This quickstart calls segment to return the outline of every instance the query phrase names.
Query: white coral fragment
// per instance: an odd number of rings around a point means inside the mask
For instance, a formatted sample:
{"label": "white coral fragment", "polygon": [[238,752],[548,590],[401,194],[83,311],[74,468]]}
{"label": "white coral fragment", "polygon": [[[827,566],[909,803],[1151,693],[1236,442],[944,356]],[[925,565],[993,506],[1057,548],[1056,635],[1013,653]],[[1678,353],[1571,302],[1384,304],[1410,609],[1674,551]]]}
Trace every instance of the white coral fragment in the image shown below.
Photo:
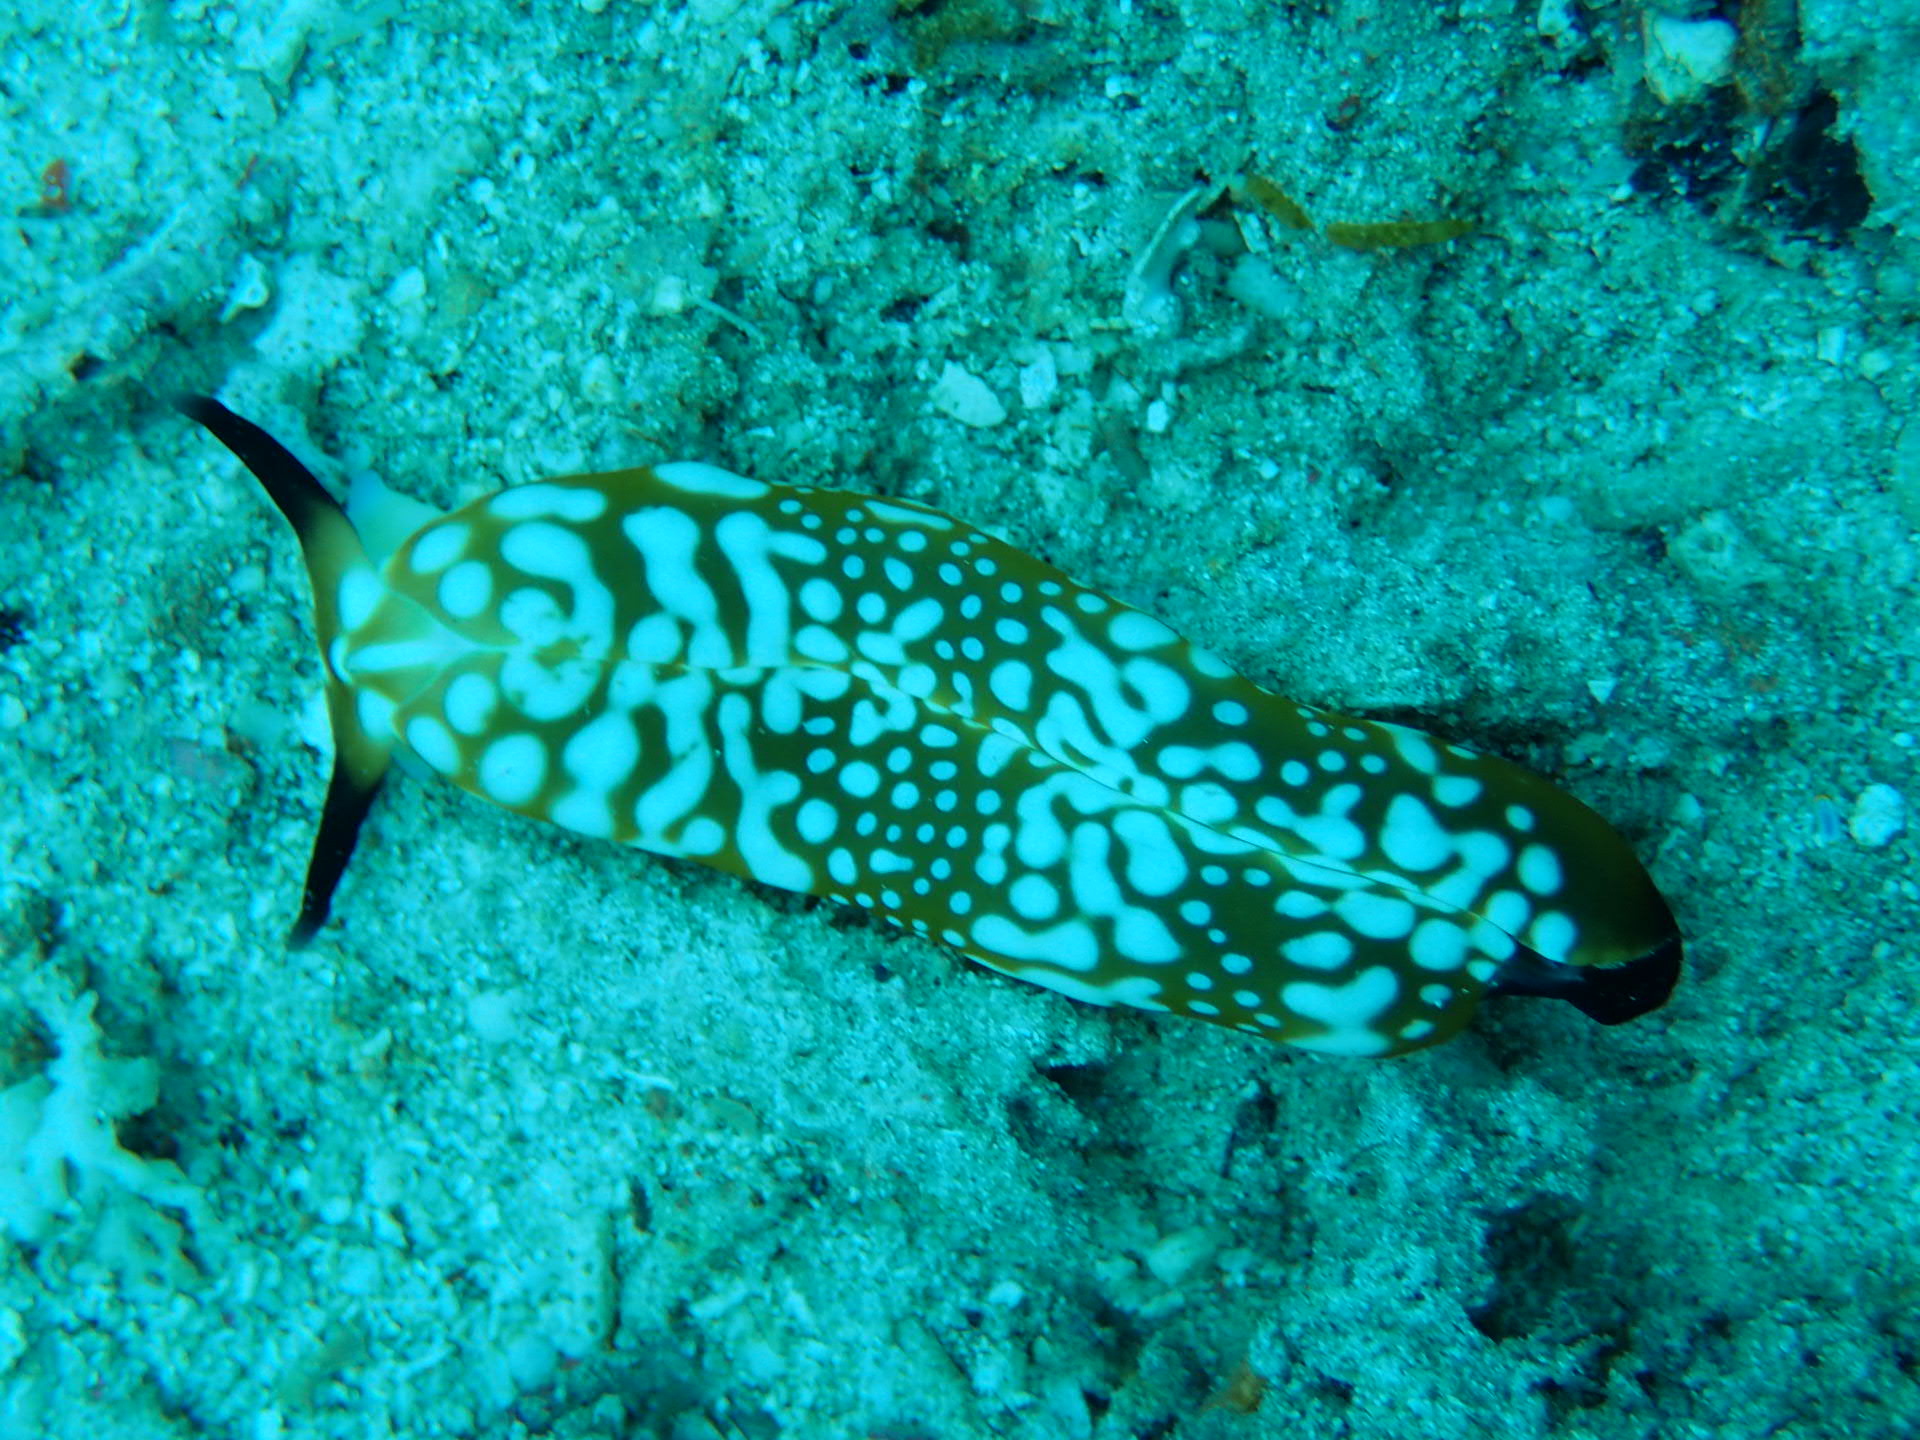
{"label": "white coral fragment", "polygon": [[167,1209],[193,1218],[199,1208],[198,1195],[175,1165],[136,1157],[119,1146],[114,1123],[150,1110],[157,1096],[158,1070],[150,1059],[117,1060],[104,1057],[91,993],[76,996],[52,984],[41,984],[29,998],[58,1051],[43,1073],[0,1092],[0,1227],[15,1241],[38,1246],[54,1239],[60,1223],[92,1219],[92,1247],[100,1260],[144,1278],[178,1263],[180,1227],[154,1210]]}

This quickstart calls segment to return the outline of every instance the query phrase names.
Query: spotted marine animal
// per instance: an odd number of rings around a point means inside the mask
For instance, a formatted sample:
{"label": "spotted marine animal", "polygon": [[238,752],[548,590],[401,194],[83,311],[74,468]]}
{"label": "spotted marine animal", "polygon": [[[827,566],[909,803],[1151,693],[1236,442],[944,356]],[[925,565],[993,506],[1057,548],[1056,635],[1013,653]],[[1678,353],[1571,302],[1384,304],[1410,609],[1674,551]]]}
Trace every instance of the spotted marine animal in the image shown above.
{"label": "spotted marine animal", "polygon": [[1610,1025],[1659,1007],[1678,980],[1682,945],[1671,911],[1624,840],[1588,807],[1524,769],[1398,725],[1350,717],[1270,694],[1164,625],[945,513],[905,500],[757,480],[694,462],[569,477],[505,488],[424,524],[377,566],[347,514],[284,447],[210,398],[186,397],[178,405],[242,460],[294,527],[309,570],[336,755],[292,944],[320,930],[366,811],[396,754],[406,754],[483,800],[576,831],[858,906],[994,969],[1086,1002],[1181,1014],[1327,1053],[1385,1057],[1436,1044],[1461,1030],[1487,992],[1558,997]]}

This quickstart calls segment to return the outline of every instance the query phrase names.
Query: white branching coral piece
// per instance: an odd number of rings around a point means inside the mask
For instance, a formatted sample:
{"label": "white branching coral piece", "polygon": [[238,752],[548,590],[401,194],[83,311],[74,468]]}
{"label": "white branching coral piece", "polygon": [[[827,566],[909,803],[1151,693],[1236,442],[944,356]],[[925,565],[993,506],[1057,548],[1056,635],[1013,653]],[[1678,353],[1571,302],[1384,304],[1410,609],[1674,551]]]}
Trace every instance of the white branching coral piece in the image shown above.
{"label": "white branching coral piece", "polygon": [[55,1241],[65,1229],[85,1225],[94,1257],[130,1279],[156,1280],[171,1276],[181,1265],[182,1228],[166,1211],[195,1223],[201,1208],[198,1194],[175,1164],[134,1156],[119,1145],[114,1123],[150,1110],[157,1096],[158,1070],[151,1059],[111,1059],[102,1054],[93,993],[79,993],[43,968],[29,980],[26,997],[58,1051],[42,1073],[0,1092],[0,1227],[15,1242],[41,1247]]}

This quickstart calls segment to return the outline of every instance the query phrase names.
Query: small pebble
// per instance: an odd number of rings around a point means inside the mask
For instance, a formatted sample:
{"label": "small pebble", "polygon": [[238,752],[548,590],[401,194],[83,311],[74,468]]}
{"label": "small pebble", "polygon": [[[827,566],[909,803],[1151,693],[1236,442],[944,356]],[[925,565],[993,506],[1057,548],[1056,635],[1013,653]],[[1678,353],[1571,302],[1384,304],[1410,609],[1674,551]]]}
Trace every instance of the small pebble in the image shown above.
{"label": "small pebble", "polygon": [[1848,830],[1855,842],[1868,849],[1883,848],[1904,831],[1906,822],[1904,798],[1889,785],[1877,783],[1866,787],[1856,799],[1848,823]]}
{"label": "small pebble", "polygon": [[1004,421],[1007,414],[1006,408],[985,382],[949,360],[932,388],[931,400],[937,410],[971,427],[990,428]]}

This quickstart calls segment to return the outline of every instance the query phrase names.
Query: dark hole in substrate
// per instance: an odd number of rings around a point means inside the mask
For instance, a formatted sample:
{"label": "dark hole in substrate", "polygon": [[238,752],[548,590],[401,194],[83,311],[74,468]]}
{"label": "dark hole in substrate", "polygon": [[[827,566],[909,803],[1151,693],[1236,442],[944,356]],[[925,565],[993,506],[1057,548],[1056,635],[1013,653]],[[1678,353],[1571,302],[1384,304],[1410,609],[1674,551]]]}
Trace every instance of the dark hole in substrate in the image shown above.
{"label": "dark hole in substrate", "polygon": [[1635,191],[1658,199],[1682,198],[1699,204],[1726,190],[1736,179],[1740,169],[1733,142],[1740,103],[1731,88],[1714,89],[1695,103],[1683,106],[1641,109],[1627,121],[1624,139],[1625,153],[1639,161],[1629,179]]}
{"label": "dark hole in substrate", "polygon": [[7,653],[24,642],[29,630],[30,616],[24,609],[0,603],[0,654]]}
{"label": "dark hole in substrate", "polygon": [[153,1109],[122,1120],[114,1126],[116,1138],[124,1150],[141,1158],[175,1161],[179,1158],[179,1146],[171,1127]]}
{"label": "dark hole in substrate", "polygon": [[1564,1197],[1542,1196],[1495,1216],[1487,1227],[1486,1250],[1495,1281],[1494,1293],[1485,1304],[1468,1310],[1468,1320],[1484,1335],[1497,1342],[1530,1335],[1547,1321],[1557,1299],[1576,1284],[1578,1266],[1569,1228],[1578,1208]]}
{"label": "dark hole in substrate", "polygon": [[1867,216],[1873,197],[1860,173],[1858,148],[1854,141],[1831,133],[1840,113],[1837,100],[1825,91],[1816,93],[1795,117],[1787,135],[1756,164],[1756,210],[1797,237],[1836,243],[1846,240]]}
{"label": "dark hole in substrate", "polygon": [[928,296],[903,295],[887,303],[880,312],[881,320],[893,323],[910,323],[925,304]]}
{"label": "dark hole in substrate", "polygon": [[1095,1104],[1104,1099],[1108,1067],[1102,1063],[1087,1064],[1058,1064],[1038,1067],[1040,1074],[1059,1089],[1066,1098],[1077,1106],[1084,1107]]}
{"label": "dark hole in substrate", "polygon": [[650,1197],[644,1185],[639,1180],[630,1180],[628,1188],[628,1218],[634,1230],[643,1235],[651,1232],[653,1224],[653,1210]]}

